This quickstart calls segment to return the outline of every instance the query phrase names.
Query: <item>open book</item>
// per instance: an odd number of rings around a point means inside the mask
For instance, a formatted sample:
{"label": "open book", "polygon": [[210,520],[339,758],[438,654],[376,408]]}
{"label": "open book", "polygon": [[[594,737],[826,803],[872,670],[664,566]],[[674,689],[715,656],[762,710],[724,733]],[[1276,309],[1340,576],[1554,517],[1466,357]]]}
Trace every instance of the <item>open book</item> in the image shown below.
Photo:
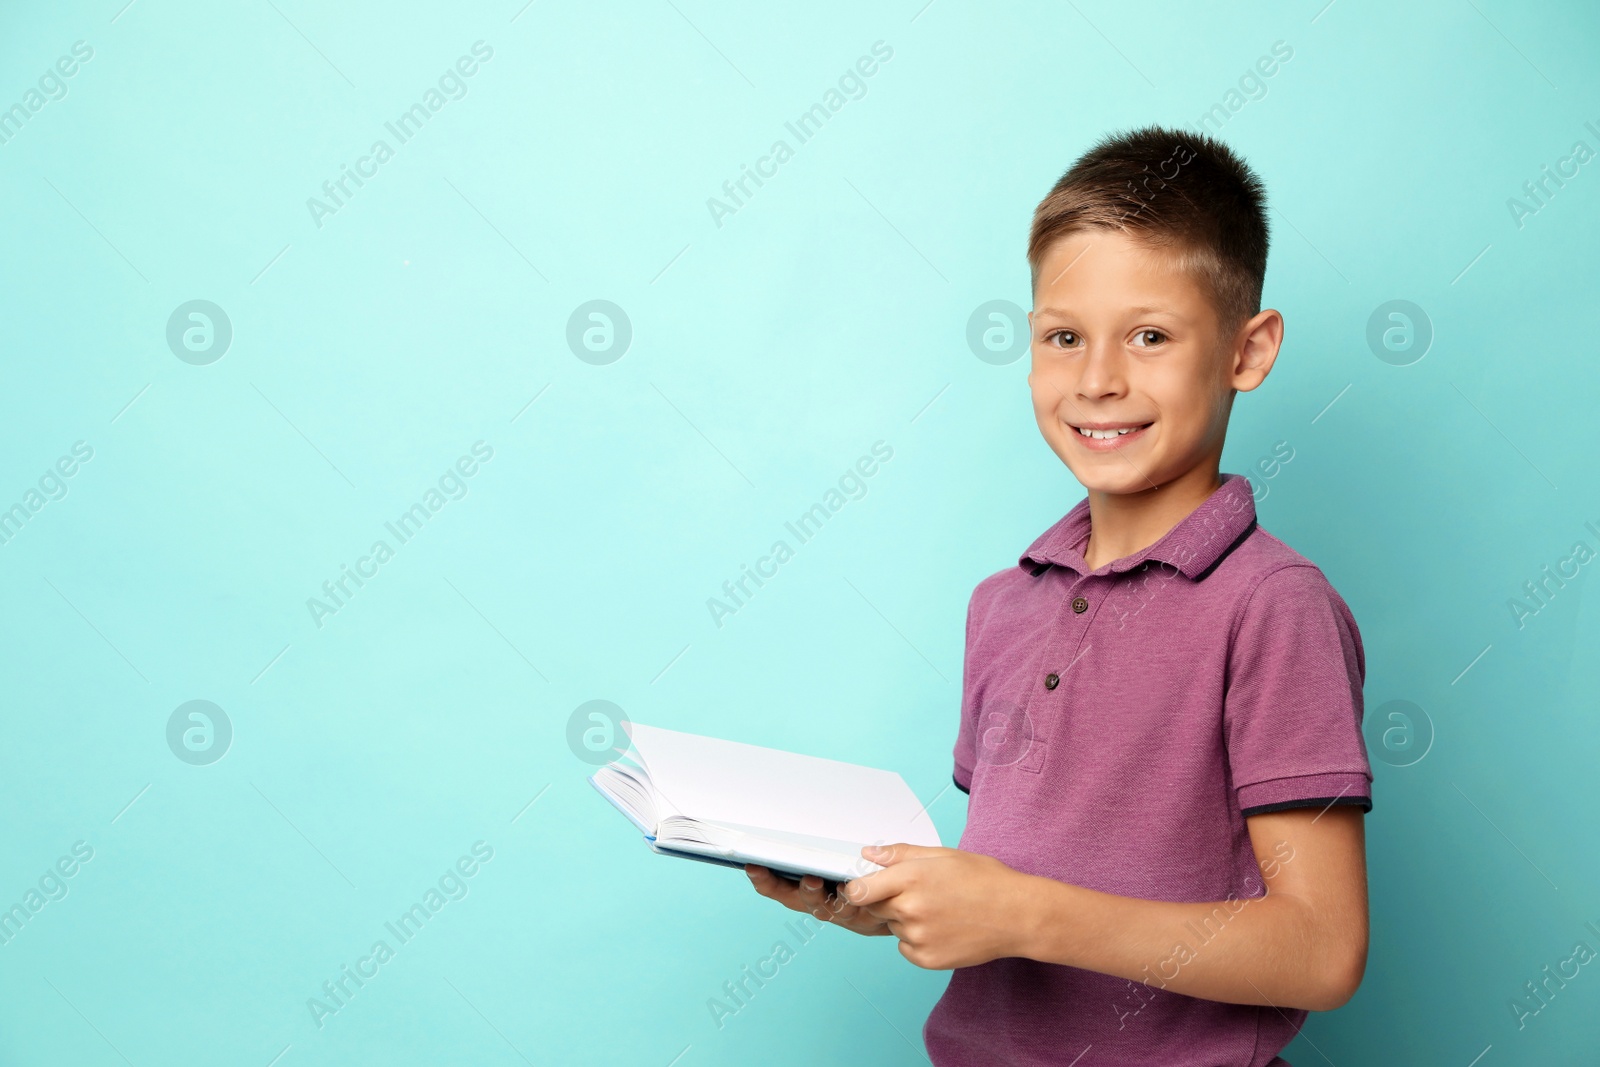
{"label": "open book", "polygon": [[638,828],[655,852],[737,867],[753,862],[794,878],[808,873],[840,882],[883,869],[860,855],[862,846],[901,842],[938,847],[941,841],[924,807],[898,773],[741,743],[630,723],[631,746],[625,755],[589,776],[594,787]]}

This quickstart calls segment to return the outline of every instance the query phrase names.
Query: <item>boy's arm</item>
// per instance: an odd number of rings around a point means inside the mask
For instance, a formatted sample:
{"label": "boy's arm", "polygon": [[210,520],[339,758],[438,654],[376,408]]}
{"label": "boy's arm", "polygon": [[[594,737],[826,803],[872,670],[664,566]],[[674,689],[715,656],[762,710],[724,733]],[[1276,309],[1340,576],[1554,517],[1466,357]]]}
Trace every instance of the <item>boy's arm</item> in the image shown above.
{"label": "boy's arm", "polygon": [[994,859],[974,853],[896,844],[890,854],[862,853],[888,869],[848,882],[842,889],[850,903],[883,920],[899,939],[901,955],[921,967],[945,969],[1011,956],[1080,967],[1206,1000],[1324,1011],[1342,1006],[1355,993],[1364,972],[1369,940],[1363,814],[1352,807],[1294,809],[1248,817],[1247,826],[1267,890],[1263,897],[1204,903],[1159,902],[1104,893],[1016,871]]}

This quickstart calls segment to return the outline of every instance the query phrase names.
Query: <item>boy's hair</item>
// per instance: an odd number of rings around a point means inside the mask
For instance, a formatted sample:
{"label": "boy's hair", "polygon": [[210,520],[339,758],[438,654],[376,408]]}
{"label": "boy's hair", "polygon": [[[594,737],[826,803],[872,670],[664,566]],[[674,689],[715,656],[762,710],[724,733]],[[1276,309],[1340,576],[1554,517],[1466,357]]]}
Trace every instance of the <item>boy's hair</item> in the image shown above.
{"label": "boy's hair", "polygon": [[1250,167],[1226,145],[1202,133],[1151,126],[1102,138],[1073,164],[1035,209],[1027,251],[1035,295],[1042,260],[1052,243],[1068,234],[1091,229],[1121,230],[1157,251],[1173,255],[1180,268],[1191,272],[1209,293],[1225,334],[1259,312],[1269,241],[1264,187]]}

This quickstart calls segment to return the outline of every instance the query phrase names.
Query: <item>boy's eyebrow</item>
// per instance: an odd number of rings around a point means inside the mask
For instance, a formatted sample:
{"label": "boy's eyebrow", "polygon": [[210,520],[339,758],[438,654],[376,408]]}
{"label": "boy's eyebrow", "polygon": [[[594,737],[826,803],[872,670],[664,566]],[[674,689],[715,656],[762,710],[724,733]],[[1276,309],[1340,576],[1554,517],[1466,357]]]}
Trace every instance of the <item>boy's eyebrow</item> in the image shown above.
{"label": "boy's eyebrow", "polygon": [[[1170,308],[1147,305],[1140,305],[1126,309],[1127,312],[1135,314],[1149,314],[1154,313],[1167,314],[1177,318],[1183,318],[1180,314]],[[1073,313],[1069,310],[1050,307],[1036,309],[1036,314],[1043,315],[1053,315],[1059,317],[1071,317]]]}

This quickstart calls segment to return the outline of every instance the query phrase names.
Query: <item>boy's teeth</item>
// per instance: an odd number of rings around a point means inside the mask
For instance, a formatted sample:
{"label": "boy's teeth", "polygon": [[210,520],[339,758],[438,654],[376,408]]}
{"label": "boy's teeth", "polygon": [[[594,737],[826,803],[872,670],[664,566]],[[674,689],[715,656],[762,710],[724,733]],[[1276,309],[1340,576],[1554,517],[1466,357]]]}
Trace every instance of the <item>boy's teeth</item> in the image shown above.
{"label": "boy's teeth", "polygon": [[1114,430],[1094,430],[1083,428],[1078,428],[1078,432],[1082,435],[1096,439],[1110,439],[1131,432],[1132,428],[1126,428]]}

